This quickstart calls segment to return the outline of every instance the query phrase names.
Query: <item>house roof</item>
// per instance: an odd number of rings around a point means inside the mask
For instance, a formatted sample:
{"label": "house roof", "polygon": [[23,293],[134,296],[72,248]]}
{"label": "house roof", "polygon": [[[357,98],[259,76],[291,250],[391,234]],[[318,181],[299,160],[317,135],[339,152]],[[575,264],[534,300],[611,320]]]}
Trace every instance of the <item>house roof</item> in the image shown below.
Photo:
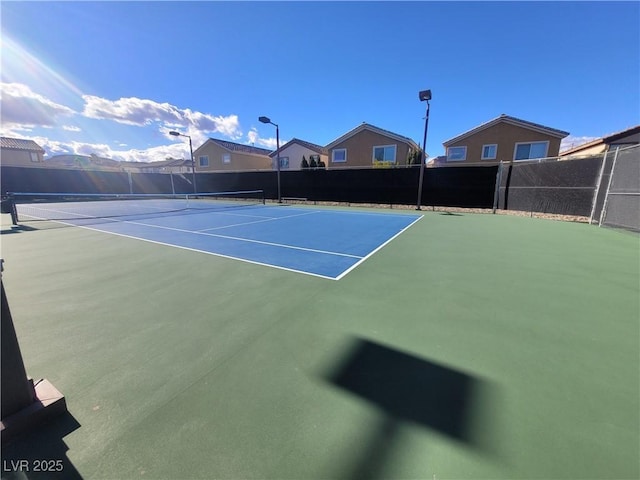
{"label": "house roof", "polygon": [[502,115],[482,124],[442,143],[445,147],[457,142],[477,133],[500,123],[506,123],[542,133],[559,138],[563,138],[570,134],[568,132],[549,127],[539,124],[524,120],[504,114],[500,114]]}
{"label": "house roof", "polygon": [[[320,154],[327,154],[328,152],[326,148],[316,144],[302,140],[297,138],[294,138],[289,141],[280,147],[279,153],[281,152],[290,146],[294,144],[298,144],[304,147],[314,151]],[[279,151],[273,151],[268,155],[272,157],[276,155]]]}
{"label": "house roof", "polygon": [[0,147],[4,148],[20,150],[35,151],[42,153],[46,151],[33,140],[19,139],[7,137],[0,137]]}
{"label": "house roof", "polygon": [[640,125],[633,127],[614,133],[605,136],[570,148],[559,153],[563,156],[568,155],[576,152],[599,145],[604,144],[610,144],[614,143],[618,140],[622,139],[628,136],[633,135],[640,133]]}
{"label": "house roof", "polygon": [[121,162],[116,160],[104,157],[83,155],[69,154],[62,154],[53,156],[45,160],[46,163],[50,165],[73,165],[77,163],[81,163],[106,166],[118,166]]}
{"label": "house roof", "polygon": [[138,166],[146,168],[171,167],[191,166],[191,159],[175,159],[171,158],[166,160],[159,161],[143,162],[125,162],[128,163],[134,164]]}
{"label": "house roof", "polygon": [[268,149],[265,149],[244,144],[240,144],[233,142],[218,139],[210,138],[199,148],[202,148],[208,142],[212,142],[230,151],[259,155],[264,156],[268,156],[272,151]]}
{"label": "house roof", "polygon": [[373,125],[363,122],[362,124],[356,127],[332,142],[325,147],[328,150],[332,148],[336,145],[361,132],[364,130],[368,130],[394,139],[408,144],[414,148],[419,149],[420,147],[411,139],[387,130],[382,129]]}

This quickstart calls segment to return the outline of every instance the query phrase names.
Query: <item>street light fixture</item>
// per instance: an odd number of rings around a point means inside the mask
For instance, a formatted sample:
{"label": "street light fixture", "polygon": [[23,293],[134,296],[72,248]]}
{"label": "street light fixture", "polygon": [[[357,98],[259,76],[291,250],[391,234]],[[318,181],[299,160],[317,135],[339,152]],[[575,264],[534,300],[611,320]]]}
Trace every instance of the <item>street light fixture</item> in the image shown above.
{"label": "street light fixture", "polygon": [[191,159],[192,171],[192,180],[193,184],[194,194],[197,193],[196,179],[195,170],[195,163],[193,153],[191,137],[188,135],[175,131],[170,131],[169,134],[173,136],[180,136],[189,138],[189,143]]}
{"label": "street light fixture", "polygon": [[261,123],[274,125],[276,128],[276,134],[277,148],[276,152],[277,170],[277,187],[278,203],[282,203],[281,198],[281,193],[280,170],[280,153],[279,148],[280,150],[279,137],[279,128],[278,124],[272,122],[269,117],[264,116],[260,116],[259,120]]}
{"label": "street light fixture", "polygon": [[423,151],[420,157],[420,165],[419,182],[417,204],[416,210],[421,210],[421,203],[423,184],[424,171],[426,158],[426,143],[428,126],[430,105],[429,101],[432,99],[431,90],[424,90],[419,92],[419,97],[420,101],[426,101],[427,103],[425,121],[423,144]]}

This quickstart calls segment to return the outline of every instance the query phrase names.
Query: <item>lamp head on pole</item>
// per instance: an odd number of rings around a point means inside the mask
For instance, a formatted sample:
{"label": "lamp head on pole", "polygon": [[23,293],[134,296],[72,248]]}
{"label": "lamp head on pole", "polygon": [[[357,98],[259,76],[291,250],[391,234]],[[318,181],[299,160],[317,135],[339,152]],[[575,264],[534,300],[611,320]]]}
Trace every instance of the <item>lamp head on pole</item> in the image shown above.
{"label": "lamp head on pole", "polygon": [[182,136],[191,138],[189,137],[191,136],[175,131],[170,131],[169,134],[173,136]]}
{"label": "lamp head on pole", "polygon": [[260,116],[259,119],[259,121],[266,124],[270,124],[271,122],[270,118],[269,118],[265,116]]}
{"label": "lamp head on pole", "polygon": [[419,97],[420,101],[427,101],[431,100],[432,97],[431,90],[424,90],[419,92]]}

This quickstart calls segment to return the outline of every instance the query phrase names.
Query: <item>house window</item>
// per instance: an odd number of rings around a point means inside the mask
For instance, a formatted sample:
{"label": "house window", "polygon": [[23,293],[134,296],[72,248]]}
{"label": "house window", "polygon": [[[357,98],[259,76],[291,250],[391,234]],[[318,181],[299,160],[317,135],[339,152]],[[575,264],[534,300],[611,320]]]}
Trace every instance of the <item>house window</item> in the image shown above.
{"label": "house window", "polygon": [[205,155],[206,156],[199,156],[199,167],[208,167],[209,165],[209,157]]}
{"label": "house window", "polygon": [[458,146],[456,147],[451,147],[447,148],[447,161],[462,161],[466,160],[466,156],[467,148],[466,146]]}
{"label": "house window", "polygon": [[37,153],[35,152],[30,152],[30,158],[31,162],[39,162],[39,158]]}
{"label": "house window", "polygon": [[520,143],[516,143],[514,156],[514,160],[525,160],[530,159],[545,158],[547,154],[549,142],[545,141],[546,142],[536,142]]}
{"label": "house window", "polygon": [[395,163],[396,159],[396,145],[387,145],[383,146],[373,146],[373,162],[386,162]]}
{"label": "house window", "polygon": [[347,160],[347,151],[344,147],[340,149],[336,149],[332,151],[332,162],[336,163],[341,162],[346,162]]}
{"label": "house window", "polygon": [[222,156],[222,160],[224,164],[230,164],[231,162],[231,157],[229,153],[224,153]]}
{"label": "house window", "polygon": [[280,168],[283,169],[288,169],[289,167],[289,157],[279,157],[280,163]]}
{"label": "house window", "polygon": [[496,159],[497,155],[497,144],[490,144],[486,145],[483,145],[482,154],[481,160],[491,160]]}

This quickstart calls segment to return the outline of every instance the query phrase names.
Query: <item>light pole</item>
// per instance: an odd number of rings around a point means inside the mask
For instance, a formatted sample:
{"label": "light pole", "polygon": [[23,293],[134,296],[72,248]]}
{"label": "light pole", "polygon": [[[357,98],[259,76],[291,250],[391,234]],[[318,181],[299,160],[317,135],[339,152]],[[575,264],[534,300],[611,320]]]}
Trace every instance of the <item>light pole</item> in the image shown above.
{"label": "light pole", "polygon": [[271,121],[270,118],[264,116],[260,116],[258,120],[262,123],[274,125],[276,128],[276,134],[277,148],[276,152],[277,170],[277,189],[278,203],[282,203],[281,198],[281,194],[280,171],[280,156],[279,147],[280,149],[279,140],[279,126]]}
{"label": "light pole", "polygon": [[187,137],[189,140],[190,153],[191,157],[192,173],[192,180],[193,184],[194,194],[197,193],[196,179],[195,170],[195,163],[193,155],[192,143],[191,138],[190,136],[176,131],[170,131],[169,134],[173,136],[180,136]]}
{"label": "light pole", "polygon": [[425,90],[419,92],[419,97],[420,101],[426,101],[427,103],[425,121],[423,144],[423,151],[420,157],[420,163],[419,184],[418,191],[417,206],[416,210],[421,210],[421,201],[423,185],[424,170],[425,166],[426,156],[426,143],[428,126],[430,105],[429,101],[432,99],[431,90]]}

